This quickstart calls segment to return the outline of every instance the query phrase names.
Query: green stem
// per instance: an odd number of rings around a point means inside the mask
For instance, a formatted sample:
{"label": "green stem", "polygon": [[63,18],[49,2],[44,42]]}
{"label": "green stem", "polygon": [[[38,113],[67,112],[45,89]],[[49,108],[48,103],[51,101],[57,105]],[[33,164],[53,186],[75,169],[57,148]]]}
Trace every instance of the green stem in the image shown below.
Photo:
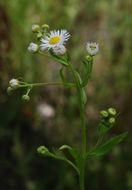
{"label": "green stem", "polygon": [[30,84],[26,83],[26,84],[19,85],[19,87],[37,87],[41,86],[54,85],[64,85],[68,87],[72,87],[76,86],[72,83],[68,83],[54,82],[55,83],[52,82],[50,83],[36,83]]}
{"label": "green stem", "polygon": [[79,90],[79,95],[80,111],[81,122],[82,136],[82,156],[81,160],[82,164],[81,162],[80,174],[79,178],[80,182],[80,190],[84,190],[85,188],[85,169],[86,161],[85,159],[87,150],[87,146],[86,141],[87,143],[86,139],[87,141],[86,136],[86,130],[85,115],[85,106],[82,99],[81,94],[81,90]]}
{"label": "green stem", "polygon": [[80,186],[80,190],[85,190],[85,163],[83,159],[82,162],[83,160],[80,170],[79,180]]}
{"label": "green stem", "polygon": [[71,64],[69,64],[69,67],[73,75],[74,81],[75,82],[78,94],[79,102],[80,113],[81,121],[82,137],[82,143],[81,152],[82,150],[81,155],[82,155],[81,160],[81,167],[79,168],[80,170],[79,176],[80,190],[85,190],[85,170],[86,160],[85,160],[87,148],[86,145],[86,130],[85,115],[85,108],[84,101],[83,103],[81,92],[82,94],[82,86],[78,84],[78,80],[76,76],[75,71]]}

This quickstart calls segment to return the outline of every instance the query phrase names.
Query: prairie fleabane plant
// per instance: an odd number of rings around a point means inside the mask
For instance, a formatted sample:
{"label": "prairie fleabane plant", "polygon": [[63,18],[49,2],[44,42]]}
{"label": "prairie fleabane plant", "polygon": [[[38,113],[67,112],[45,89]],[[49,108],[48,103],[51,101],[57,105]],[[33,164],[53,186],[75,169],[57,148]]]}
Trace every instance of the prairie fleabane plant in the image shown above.
{"label": "prairie fleabane plant", "polygon": [[[56,150],[51,151],[46,147],[42,145],[37,150],[41,155],[51,157],[55,159],[63,161],[70,165],[77,173],[79,178],[80,190],[85,190],[85,169],[87,160],[104,155],[106,153],[114,146],[118,144],[122,141],[127,137],[127,131],[117,136],[115,136],[108,140],[104,142],[103,138],[115,125],[118,114],[114,108],[110,108],[106,110],[102,110],[100,113],[100,120],[98,126],[98,138],[95,146],[91,148],[87,148],[87,140],[85,111],[85,107],[87,100],[87,96],[85,90],[85,88],[91,78],[91,75],[94,57],[99,51],[99,46],[97,43],[89,42],[86,43],[86,55],[82,61],[84,69],[84,73],[80,73],[75,69],[70,60],[70,56],[65,46],[67,41],[69,40],[70,36],[69,32],[65,30],[59,30],[49,31],[49,25],[42,25],[41,27],[37,25],[32,25],[32,32],[36,35],[37,43],[30,43],[27,50],[31,53],[36,53],[41,54],[50,58],[54,60],[60,64],[61,68],[59,74],[61,78],[61,82],[55,82],[47,83],[49,82],[41,83],[36,83],[30,84],[26,82],[17,79],[13,79],[9,82],[8,93],[12,93],[15,90],[19,88],[26,88],[26,93],[22,97],[22,101],[29,101],[30,97],[29,95],[31,90],[35,87],[50,85],[62,85],[69,88],[76,88],[76,94],[78,97],[78,104],[80,111],[80,117],[81,139],[81,148],[79,149],[70,146],[65,144],[61,146]],[[64,70],[66,70],[66,68],[68,72],[72,73],[72,81],[67,81],[64,74]],[[69,160],[63,153],[64,150],[70,153],[74,161]]]}

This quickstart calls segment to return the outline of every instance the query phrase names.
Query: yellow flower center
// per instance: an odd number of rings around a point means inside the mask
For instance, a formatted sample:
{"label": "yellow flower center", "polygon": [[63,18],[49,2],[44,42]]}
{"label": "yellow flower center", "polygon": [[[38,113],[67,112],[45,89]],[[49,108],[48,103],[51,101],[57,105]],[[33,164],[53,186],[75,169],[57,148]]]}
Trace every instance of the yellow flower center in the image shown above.
{"label": "yellow flower center", "polygon": [[61,39],[60,36],[55,36],[51,38],[50,37],[49,44],[53,45],[59,43]]}

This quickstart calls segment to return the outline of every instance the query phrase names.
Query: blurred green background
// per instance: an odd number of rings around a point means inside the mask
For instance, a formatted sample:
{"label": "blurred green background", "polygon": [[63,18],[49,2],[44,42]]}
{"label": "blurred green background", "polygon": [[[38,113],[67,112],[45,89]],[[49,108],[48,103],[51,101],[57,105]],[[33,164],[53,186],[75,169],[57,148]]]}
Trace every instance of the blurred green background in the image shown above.
{"label": "blurred green background", "polygon": [[115,107],[120,113],[117,125],[111,132],[110,136],[125,131],[129,131],[129,137],[121,145],[117,146],[108,154],[102,158],[89,161],[87,165],[86,182],[86,190],[132,190],[132,161],[131,146],[132,105],[131,101],[132,95],[132,74],[131,69],[132,33],[131,29],[132,23],[131,10],[132,4],[132,0],[55,0],[1,0],[0,3],[0,190],[7,190],[78,190],[78,184],[77,177],[73,170],[63,163],[42,157],[36,153],[37,147],[43,144],[51,148],[55,148],[67,143],[71,145],[77,146],[80,140],[79,127],[79,113],[75,91],[70,89],[65,89],[61,87],[53,87],[37,88],[33,90],[30,103],[21,103],[21,97],[24,93],[23,89],[16,91],[12,96],[8,96],[6,92],[8,85],[8,81],[12,78],[22,78],[29,82],[60,81],[58,73],[60,66],[52,61],[39,55],[30,55],[27,51],[27,46],[33,39],[33,35],[31,31],[32,24],[42,24],[46,23],[50,25],[52,29],[66,29],[70,32],[71,36],[67,46],[72,58],[75,68],[81,68],[81,59],[86,54],[85,45],[86,41],[97,41],[100,45],[100,52],[95,58],[92,79],[87,88],[88,100],[86,110],[88,133],[88,142],[91,147],[95,142],[100,110],[110,107]]}

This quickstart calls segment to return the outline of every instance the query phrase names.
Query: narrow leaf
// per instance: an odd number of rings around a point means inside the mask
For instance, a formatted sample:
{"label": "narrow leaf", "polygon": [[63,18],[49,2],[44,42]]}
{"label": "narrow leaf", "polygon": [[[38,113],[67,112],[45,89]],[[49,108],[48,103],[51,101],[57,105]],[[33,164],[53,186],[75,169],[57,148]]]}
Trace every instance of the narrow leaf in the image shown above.
{"label": "narrow leaf", "polygon": [[50,52],[50,54],[53,56],[54,60],[65,66],[68,66],[68,64],[66,60],[55,54],[54,53],[51,49]]}
{"label": "narrow leaf", "polygon": [[87,100],[87,98],[86,93],[84,88],[81,88],[81,97],[84,104],[86,104]]}
{"label": "narrow leaf", "polygon": [[125,132],[121,134],[112,138],[102,145],[89,152],[88,152],[86,157],[88,158],[101,156],[105,154],[116,145],[123,141],[127,136],[128,134],[128,132]]}
{"label": "narrow leaf", "polygon": [[76,77],[78,81],[79,85],[82,85],[82,80],[80,74],[76,71],[75,70]]}
{"label": "narrow leaf", "polygon": [[63,73],[63,66],[60,70],[60,76],[63,82],[65,82],[64,76]]}

